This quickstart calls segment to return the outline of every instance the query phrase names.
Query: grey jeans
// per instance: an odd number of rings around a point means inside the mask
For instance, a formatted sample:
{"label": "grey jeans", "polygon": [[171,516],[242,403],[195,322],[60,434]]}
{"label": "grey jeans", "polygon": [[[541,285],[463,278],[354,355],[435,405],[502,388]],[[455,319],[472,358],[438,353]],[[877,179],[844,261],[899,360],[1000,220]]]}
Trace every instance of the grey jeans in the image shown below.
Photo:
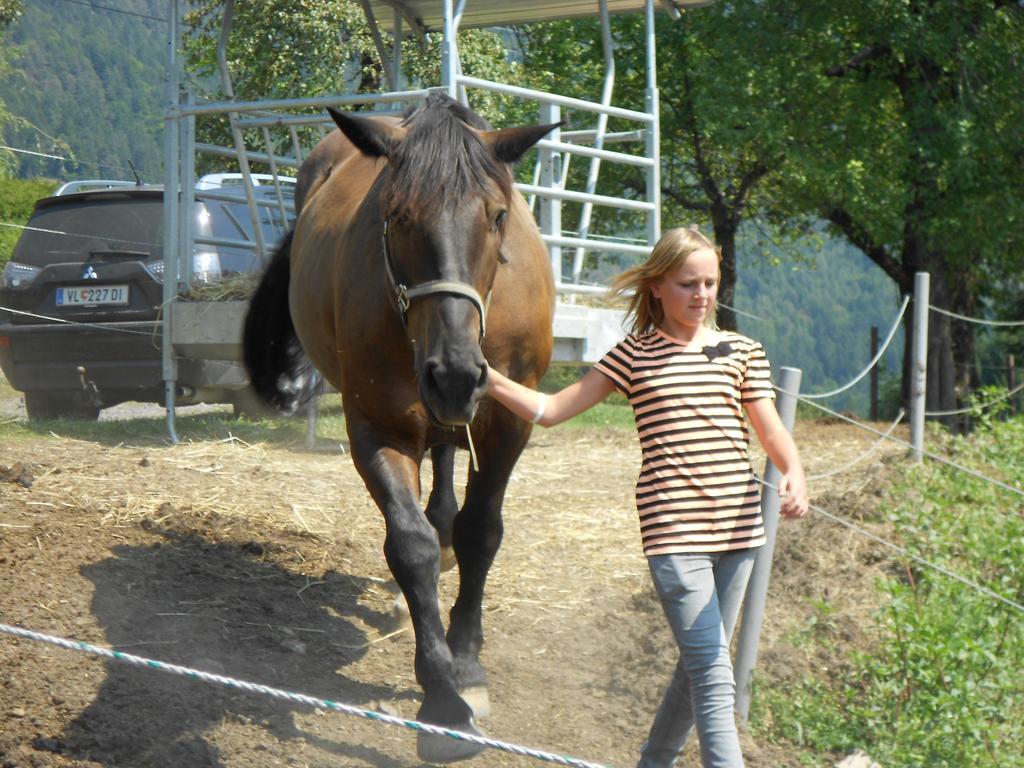
{"label": "grey jeans", "polygon": [[651,556],[648,560],[656,590],[680,651],[679,660],[642,751],[637,768],[672,768],[694,725],[697,729],[704,768],[740,768],[744,765],[734,715],[735,693],[734,675],[729,652],[729,641],[735,626],[757,549],[719,553]]}

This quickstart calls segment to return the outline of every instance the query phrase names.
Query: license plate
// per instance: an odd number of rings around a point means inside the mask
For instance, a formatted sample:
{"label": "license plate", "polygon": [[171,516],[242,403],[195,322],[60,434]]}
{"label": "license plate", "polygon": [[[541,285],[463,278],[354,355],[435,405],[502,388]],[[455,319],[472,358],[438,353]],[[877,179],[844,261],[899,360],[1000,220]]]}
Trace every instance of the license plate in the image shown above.
{"label": "license plate", "polygon": [[56,293],[56,305],[60,307],[73,306],[118,305],[129,304],[129,285],[106,285],[104,286],[94,286],[58,287]]}

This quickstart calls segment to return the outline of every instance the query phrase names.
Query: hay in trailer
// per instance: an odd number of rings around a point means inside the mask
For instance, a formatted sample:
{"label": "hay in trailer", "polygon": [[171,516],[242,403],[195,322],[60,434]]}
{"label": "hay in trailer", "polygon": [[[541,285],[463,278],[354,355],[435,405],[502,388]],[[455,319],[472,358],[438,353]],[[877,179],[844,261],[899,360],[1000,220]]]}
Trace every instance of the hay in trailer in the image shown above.
{"label": "hay in trailer", "polygon": [[249,300],[254,293],[261,277],[261,273],[240,273],[227,276],[214,282],[192,282],[188,289],[180,298],[185,301],[216,301]]}

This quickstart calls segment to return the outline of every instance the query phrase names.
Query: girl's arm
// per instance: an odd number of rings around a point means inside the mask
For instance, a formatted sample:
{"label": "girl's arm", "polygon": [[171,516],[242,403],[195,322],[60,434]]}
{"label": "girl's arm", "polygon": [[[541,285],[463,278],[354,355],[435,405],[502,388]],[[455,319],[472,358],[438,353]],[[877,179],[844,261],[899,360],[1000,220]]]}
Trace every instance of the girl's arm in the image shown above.
{"label": "girl's arm", "polygon": [[614,389],[614,385],[609,378],[592,368],[581,379],[552,395],[543,395],[510,379],[492,368],[488,369],[487,392],[517,415],[546,427],[568,420],[605,399]]}
{"label": "girl's arm", "polygon": [[778,490],[781,497],[781,512],[785,517],[799,518],[806,515],[809,507],[808,493],[806,480],[796,446],[790,434],[783,425],[771,398],[762,398],[747,403],[745,407],[750,420],[767,455],[780,471],[782,476]]}

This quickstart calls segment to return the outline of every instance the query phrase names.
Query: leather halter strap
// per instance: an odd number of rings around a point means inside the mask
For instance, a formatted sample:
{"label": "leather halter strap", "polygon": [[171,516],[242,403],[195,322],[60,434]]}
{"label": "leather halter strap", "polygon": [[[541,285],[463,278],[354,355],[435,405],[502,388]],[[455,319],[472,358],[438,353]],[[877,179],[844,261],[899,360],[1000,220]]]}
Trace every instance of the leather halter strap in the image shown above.
{"label": "leather halter strap", "polygon": [[478,311],[480,319],[480,327],[479,340],[483,340],[486,330],[486,314],[490,298],[490,291],[485,302],[475,288],[470,284],[458,281],[434,280],[410,287],[398,281],[394,271],[388,237],[388,218],[383,220],[382,241],[382,248],[389,284],[394,292],[403,326],[407,326],[407,313],[411,302],[415,299],[438,294],[451,294],[468,299]]}

